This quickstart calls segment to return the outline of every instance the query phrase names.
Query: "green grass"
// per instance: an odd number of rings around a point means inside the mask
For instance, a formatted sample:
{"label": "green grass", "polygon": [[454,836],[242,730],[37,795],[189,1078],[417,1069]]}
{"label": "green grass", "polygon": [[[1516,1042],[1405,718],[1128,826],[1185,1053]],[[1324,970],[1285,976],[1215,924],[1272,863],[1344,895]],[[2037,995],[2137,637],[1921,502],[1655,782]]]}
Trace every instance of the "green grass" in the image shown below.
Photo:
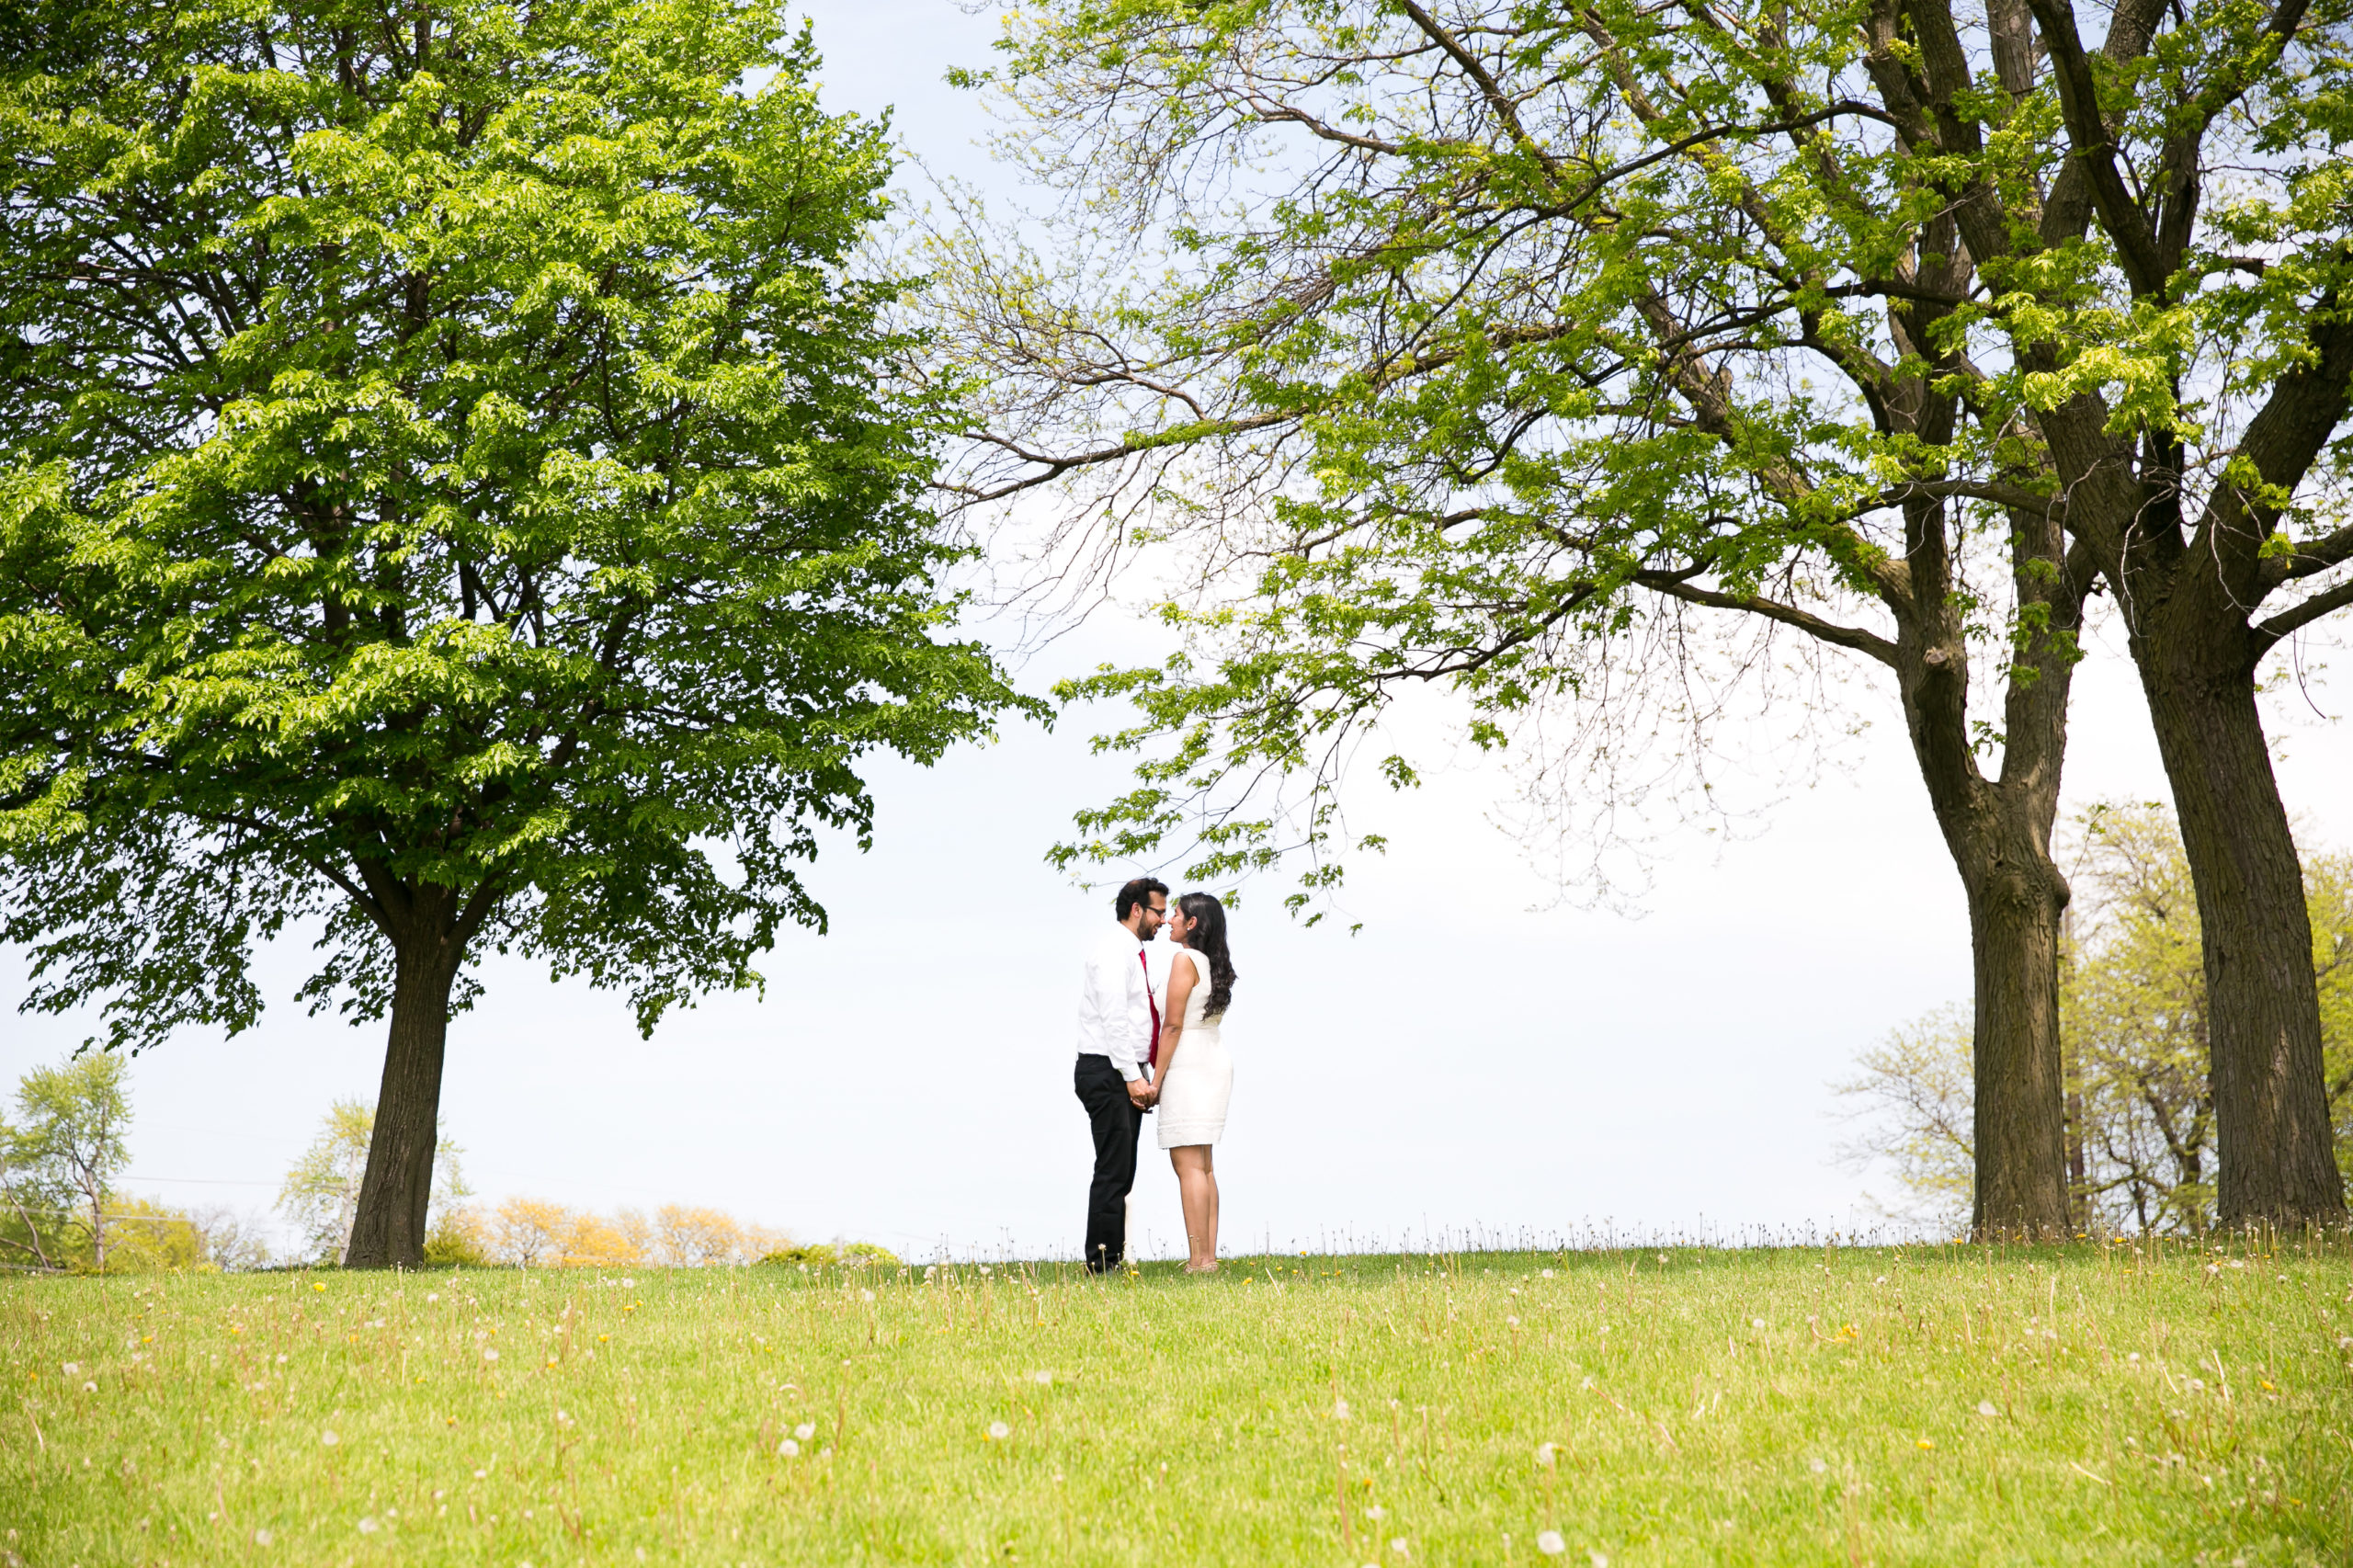
{"label": "green grass", "polygon": [[0,1514],[15,1560],[40,1568],[128,1564],[1026,1563],[1535,1564],[1556,1529],[1561,1563],[2353,1563],[2353,1262],[2344,1243],[2196,1250],[1891,1248],[1244,1259],[1212,1280],[1163,1271],[1092,1282],[1056,1268],[461,1273],[17,1279],[0,1287],[0,1351],[16,1389],[0,1442]]}

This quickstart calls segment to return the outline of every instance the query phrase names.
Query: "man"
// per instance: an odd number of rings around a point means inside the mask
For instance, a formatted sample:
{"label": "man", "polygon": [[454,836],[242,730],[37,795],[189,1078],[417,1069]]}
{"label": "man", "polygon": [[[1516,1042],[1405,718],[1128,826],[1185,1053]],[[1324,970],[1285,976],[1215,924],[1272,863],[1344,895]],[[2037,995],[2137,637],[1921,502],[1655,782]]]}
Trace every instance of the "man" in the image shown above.
{"label": "man", "polygon": [[1142,946],[1154,938],[1166,916],[1167,886],[1154,878],[1137,878],[1124,884],[1115,896],[1115,927],[1092,943],[1084,964],[1074,1088],[1090,1119],[1096,1155],[1086,1226],[1085,1258],[1089,1272],[1106,1272],[1120,1266],[1124,1258],[1126,1202],[1134,1180],[1142,1118],[1157,1096],[1148,1067],[1159,1030]]}

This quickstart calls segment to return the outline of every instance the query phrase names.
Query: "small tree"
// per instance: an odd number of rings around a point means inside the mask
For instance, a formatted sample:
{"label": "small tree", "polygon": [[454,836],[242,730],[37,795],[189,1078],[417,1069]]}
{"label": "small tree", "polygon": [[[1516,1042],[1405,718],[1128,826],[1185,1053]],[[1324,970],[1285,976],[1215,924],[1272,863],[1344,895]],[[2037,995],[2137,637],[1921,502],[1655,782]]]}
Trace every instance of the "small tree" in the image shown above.
{"label": "small tree", "polygon": [[824,826],[870,838],[873,804],[857,768],[876,749],[929,762],[1015,699],[983,649],[947,637],[957,601],[940,579],[960,555],[916,504],[935,410],[886,392],[879,368],[899,347],[881,321],[900,290],[852,267],[889,170],[883,130],[818,109],[813,45],[772,0],[601,0],[519,7],[489,0],[239,0],[203,8],[40,7],[13,20],[0,91],[0,938],[30,948],[29,1009],[103,1004],[108,1047],[143,1048],[188,1026],[249,1027],[262,1007],[247,970],[253,946],[299,923],[322,930],[324,962],[301,996],[390,1026],[375,1125],[346,1261],[415,1265],[425,1238],[447,1028],[484,949],[519,953],[630,994],[642,1030],[703,989],[756,987],[756,959],[788,924],[824,924],[797,872]]}
{"label": "small tree", "polygon": [[1969,1009],[1949,1005],[1892,1030],[1884,1040],[1858,1057],[1859,1075],[1832,1087],[1839,1096],[1858,1102],[1854,1116],[1867,1123],[1863,1131],[1839,1151],[1842,1162],[1860,1167],[1886,1161],[1913,1202],[1898,1212],[1964,1229],[1969,1221],[1975,1185],[1973,1081],[1972,1071],[1973,1027]]}
{"label": "small tree", "polygon": [[[312,1257],[338,1259],[346,1256],[358,1208],[375,1125],[374,1107],[358,1099],[334,1101],[317,1136],[283,1180],[276,1207],[298,1226]],[[435,1215],[472,1195],[461,1170],[462,1147],[449,1142],[437,1130],[435,1175],[427,1226],[431,1231]]]}
{"label": "small tree", "polygon": [[104,1271],[109,1248],[109,1206],[114,1195],[114,1179],[130,1162],[131,1102],[120,1058],[92,1054],[61,1067],[36,1067],[17,1084],[17,1124],[0,1127],[0,1149],[5,1149],[10,1211],[26,1228],[13,1249],[29,1253],[44,1267],[60,1267],[76,1251],[86,1247],[91,1267]]}

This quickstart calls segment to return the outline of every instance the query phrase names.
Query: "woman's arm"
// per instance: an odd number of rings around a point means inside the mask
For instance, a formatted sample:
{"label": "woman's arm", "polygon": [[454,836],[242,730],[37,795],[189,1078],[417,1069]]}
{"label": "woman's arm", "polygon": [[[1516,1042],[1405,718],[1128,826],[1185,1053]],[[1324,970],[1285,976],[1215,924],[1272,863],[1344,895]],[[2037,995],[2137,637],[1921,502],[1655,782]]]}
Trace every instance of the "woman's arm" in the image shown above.
{"label": "woman's arm", "polygon": [[1172,960],[1167,994],[1163,1008],[1163,1017],[1154,1082],[1156,1085],[1165,1084],[1177,1045],[1182,1036],[1189,994],[1197,983],[1197,972],[1194,963],[1184,956],[1189,949],[1179,949]]}

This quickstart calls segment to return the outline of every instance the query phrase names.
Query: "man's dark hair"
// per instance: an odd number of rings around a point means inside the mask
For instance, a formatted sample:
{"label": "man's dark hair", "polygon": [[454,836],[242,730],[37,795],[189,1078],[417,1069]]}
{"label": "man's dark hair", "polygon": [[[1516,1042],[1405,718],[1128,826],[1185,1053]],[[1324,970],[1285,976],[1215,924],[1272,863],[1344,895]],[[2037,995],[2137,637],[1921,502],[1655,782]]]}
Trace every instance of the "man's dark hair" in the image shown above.
{"label": "man's dark hair", "polygon": [[1156,893],[1165,895],[1168,892],[1166,885],[1158,880],[1147,877],[1140,877],[1130,881],[1121,886],[1115,898],[1115,918],[1123,923],[1136,906],[1147,904],[1150,895]]}

